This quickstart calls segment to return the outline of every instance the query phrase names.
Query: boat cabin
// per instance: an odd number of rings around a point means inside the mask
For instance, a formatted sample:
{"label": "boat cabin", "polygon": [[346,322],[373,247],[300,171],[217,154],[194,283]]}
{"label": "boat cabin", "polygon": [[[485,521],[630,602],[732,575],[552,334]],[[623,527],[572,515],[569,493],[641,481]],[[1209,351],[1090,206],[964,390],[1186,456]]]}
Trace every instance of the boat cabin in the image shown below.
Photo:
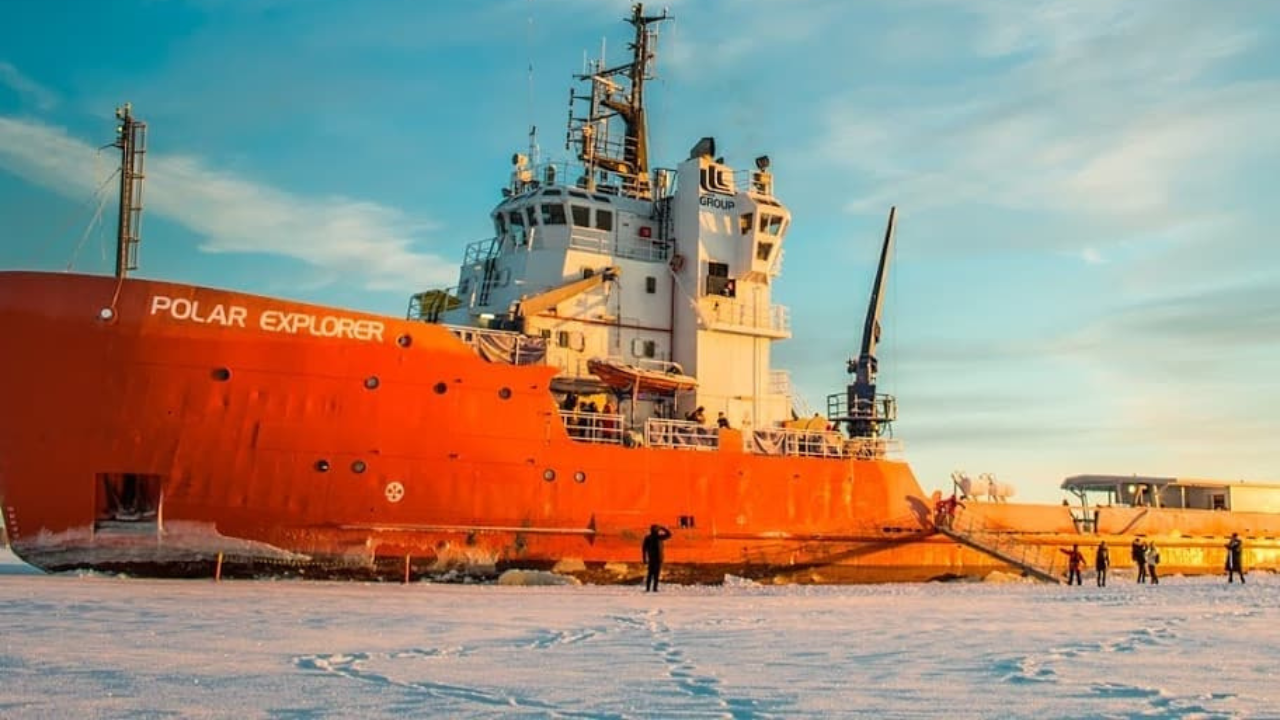
{"label": "boat cabin", "polygon": [[1122,475],[1078,475],[1064,479],[1062,489],[1076,496],[1085,507],[1114,506],[1280,513],[1280,484],[1224,480]]}

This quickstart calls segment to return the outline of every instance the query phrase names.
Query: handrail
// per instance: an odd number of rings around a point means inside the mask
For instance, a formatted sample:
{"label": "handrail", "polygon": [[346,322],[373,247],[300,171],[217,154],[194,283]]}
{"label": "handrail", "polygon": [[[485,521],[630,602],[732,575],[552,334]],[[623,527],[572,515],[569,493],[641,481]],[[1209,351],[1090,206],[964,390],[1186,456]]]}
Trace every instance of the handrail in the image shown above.
{"label": "handrail", "polygon": [[992,528],[983,511],[966,509],[951,518],[939,517],[934,520],[938,531],[955,540],[1021,569],[1026,573],[1047,581],[1060,583],[1058,560],[1059,548],[1024,542],[1018,539],[1015,533],[1007,531],[998,531]]}
{"label": "handrail", "polygon": [[645,442],[652,447],[664,447],[684,449],[707,450],[717,449],[719,445],[719,434],[717,429],[694,421],[657,418],[649,418],[645,424]]}
{"label": "handrail", "polygon": [[559,413],[570,437],[575,440],[592,443],[611,444],[624,444],[626,433],[624,416],[620,414],[573,410],[575,411],[563,411]]}

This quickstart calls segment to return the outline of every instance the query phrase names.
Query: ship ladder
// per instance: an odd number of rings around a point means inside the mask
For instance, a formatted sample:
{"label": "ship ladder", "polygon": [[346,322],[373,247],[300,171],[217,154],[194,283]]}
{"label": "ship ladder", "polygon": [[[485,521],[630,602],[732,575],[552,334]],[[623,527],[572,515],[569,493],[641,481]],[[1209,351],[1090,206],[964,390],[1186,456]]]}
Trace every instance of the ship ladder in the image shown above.
{"label": "ship ladder", "polygon": [[995,558],[1022,571],[1024,575],[1048,582],[1062,584],[1065,578],[1060,577],[1055,566],[1059,553],[1056,547],[1047,547],[1018,540],[1015,534],[1006,530],[998,532],[989,527],[981,510],[966,510],[947,523],[938,523],[935,529],[941,534],[959,543]]}

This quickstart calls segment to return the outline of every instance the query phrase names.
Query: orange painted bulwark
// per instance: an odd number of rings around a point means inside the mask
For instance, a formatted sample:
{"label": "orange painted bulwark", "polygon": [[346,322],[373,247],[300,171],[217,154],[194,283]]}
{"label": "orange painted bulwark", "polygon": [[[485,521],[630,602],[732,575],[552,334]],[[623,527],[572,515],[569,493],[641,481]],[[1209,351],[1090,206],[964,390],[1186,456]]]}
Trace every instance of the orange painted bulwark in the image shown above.
{"label": "orange painted bulwark", "polygon": [[[939,570],[921,566],[910,546],[927,532],[926,501],[908,467],[901,462],[759,456],[735,450],[707,451],[586,444],[568,438],[548,386],[553,369],[489,364],[439,326],[182,285],[64,274],[0,272],[0,332],[15,341],[0,359],[0,490],[15,552],[41,567],[117,567],[162,574],[204,572],[220,551],[230,566],[343,574],[376,573],[384,563],[401,567],[406,555],[418,569],[558,567],[598,580],[627,580],[638,571],[639,538],[652,522],[672,526],[667,565],[674,579],[719,580],[726,572],[767,579],[790,575],[813,582],[926,578]],[[102,524],[103,477],[154,477],[161,497],[153,531],[126,532]]]}

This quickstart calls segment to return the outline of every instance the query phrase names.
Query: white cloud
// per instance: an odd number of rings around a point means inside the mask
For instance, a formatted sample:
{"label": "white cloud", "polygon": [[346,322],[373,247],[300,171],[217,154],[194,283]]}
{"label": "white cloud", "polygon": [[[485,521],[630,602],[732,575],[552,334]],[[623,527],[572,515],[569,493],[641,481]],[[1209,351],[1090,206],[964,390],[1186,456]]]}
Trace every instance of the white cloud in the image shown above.
{"label": "white cloud", "polygon": [[58,95],[54,92],[25,75],[9,62],[0,61],[0,85],[7,86],[32,103],[41,111],[48,111],[56,107],[59,101]]}
{"label": "white cloud", "polygon": [[[961,207],[978,203],[1018,210],[1054,212],[1111,226],[1115,239],[1133,230],[1164,227],[1218,209],[1224,183],[1238,167],[1280,146],[1280,82],[1264,74],[1233,81],[1224,68],[1262,42],[1241,17],[1227,12],[1201,12],[1191,3],[1184,14],[1152,5],[1095,6],[1060,2],[1040,2],[1011,11],[1005,3],[982,3],[958,7],[978,17],[978,27],[971,31],[969,54],[945,72],[956,77],[954,82],[855,94],[830,103],[818,145],[827,157],[877,182],[877,192],[849,204],[852,211],[865,212],[894,200],[913,208]],[[954,12],[937,14],[954,22]]]}
{"label": "white cloud", "polygon": [[1095,247],[1085,247],[1081,252],[1081,259],[1088,264],[1104,264],[1106,261]]}
{"label": "white cloud", "polygon": [[[454,277],[455,267],[437,256],[415,251],[416,237],[430,226],[413,220],[400,210],[372,202],[342,197],[305,197],[209,167],[197,157],[147,154],[146,209],[171,219],[205,237],[201,250],[214,253],[265,253],[296,259],[332,273],[332,277],[356,278],[370,290],[404,290],[449,283]],[[95,160],[95,147],[67,135],[63,130],[34,122],[0,117],[0,164],[23,177],[71,197],[85,197],[102,183],[104,170],[114,167],[113,161]]]}

